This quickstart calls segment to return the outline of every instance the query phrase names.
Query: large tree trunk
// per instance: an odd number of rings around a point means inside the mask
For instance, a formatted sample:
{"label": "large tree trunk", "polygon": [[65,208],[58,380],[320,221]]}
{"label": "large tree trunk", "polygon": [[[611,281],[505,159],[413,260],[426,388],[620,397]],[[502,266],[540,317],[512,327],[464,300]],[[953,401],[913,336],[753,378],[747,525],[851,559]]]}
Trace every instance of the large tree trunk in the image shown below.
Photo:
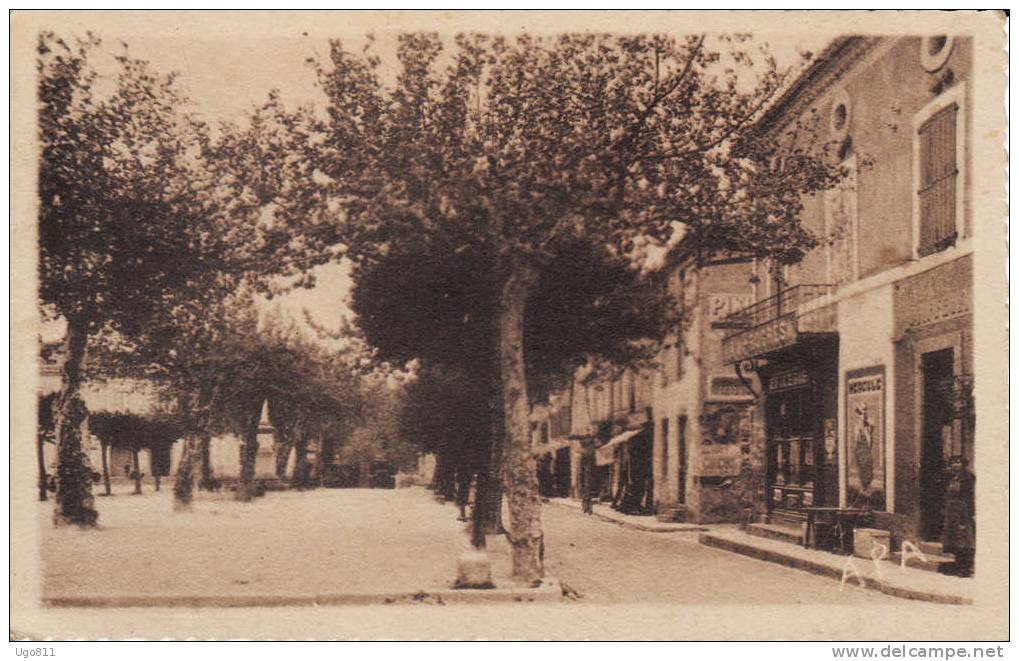
{"label": "large tree trunk", "polygon": [[69,320],[65,345],[65,362],[63,366],[62,387],[55,410],[55,427],[58,459],[56,505],[53,521],[57,524],[73,524],[81,526],[94,526],[98,518],[91,494],[91,476],[85,466],[82,450],[82,428],[87,416],[87,410],[80,394],[88,338],[87,327],[84,323],[76,320]]}
{"label": "large tree trunk", "polygon": [[[500,352],[497,345],[494,355],[495,359],[492,368],[492,391],[489,402],[491,431],[488,452],[488,477],[486,491],[485,521],[487,534],[505,534],[502,518],[504,483],[502,476],[503,456],[506,430],[504,413],[502,403],[502,388]],[[495,333],[494,337],[499,337],[500,333]]]}
{"label": "large tree trunk", "polygon": [[38,495],[39,501],[45,502],[48,498],[48,477],[45,464],[45,437],[41,430],[37,434],[37,459],[38,481]]}
{"label": "large tree trunk", "polygon": [[499,331],[502,390],[505,418],[505,440],[503,452],[503,473],[509,507],[510,521],[509,540],[512,547],[513,579],[531,584],[539,582],[543,574],[540,549],[542,544],[541,505],[538,489],[535,459],[532,452],[529,430],[529,409],[524,358],[524,324],[525,308],[530,288],[537,279],[537,272],[525,267],[517,267],[502,289],[499,311],[500,327]]}
{"label": "large tree trunk", "polygon": [[[503,486],[501,478],[502,455],[505,417],[503,413],[499,351],[495,350],[490,372],[491,391],[488,395],[489,419],[489,437],[481,445],[476,493],[476,503],[473,521],[472,541],[476,547],[484,547],[484,535],[505,533],[502,521],[502,506]],[[495,332],[492,338],[498,338],[499,334]]]}
{"label": "large tree trunk", "polygon": [[455,496],[456,485],[455,480],[456,462],[447,449],[443,448],[436,453],[436,459],[437,463],[434,479],[434,486],[436,493],[446,500],[453,500]]}
{"label": "large tree trunk", "polygon": [[199,489],[211,491],[214,487],[214,477],[211,465],[210,453],[211,437],[208,433],[200,433],[199,440],[200,478],[198,484]]}
{"label": "large tree trunk", "polygon": [[309,486],[310,466],[307,458],[308,446],[307,437],[303,434],[297,434],[294,439],[294,449],[295,457],[292,472],[291,483],[292,487],[302,489]]}
{"label": "large tree trunk", "polygon": [[101,465],[105,496],[111,496],[111,487],[109,467],[109,458],[110,444],[105,441],[101,441]]}
{"label": "large tree trunk", "polygon": [[334,450],[334,438],[327,434],[319,438],[318,453],[316,459],[317,482],[320,486],[324,486],[328,464],[332,461]]}
{"label": "large tree trunk", "polygon": [[282,480],[286,480],[286,470],[290,454],[293,448],[293,437],[296,431],[292,429],[289,434],[284,434],[278,427],[274,427],[273,433],[275,448],[275,472],[278,479]]}
{"label": "large tree trunk", "polygon": [[184,438],[182,452],[175,478],[174,491],[174,510],[190,510],[193,499],[195,476],[195,465],[199,462],[201,451],[200,447],[201,441],[197,434],[189,434]]}
{"label": "large tree trunk", "polygon": [[139,450],[137,446],[132,446],[132,468],[135,487],[133,495],[138,495],[142,494],[142,477],[139,459]]}
{"label": "large tree trunk", "polygon": [[238,501],[246,502],[252,499],[254,492],[254,482],[256,455],[259,445],[257,437],[257,417],[254,423],[250,425],[242,432],[242,441],[240,449],[240,468],[238,482],[235,496]]}

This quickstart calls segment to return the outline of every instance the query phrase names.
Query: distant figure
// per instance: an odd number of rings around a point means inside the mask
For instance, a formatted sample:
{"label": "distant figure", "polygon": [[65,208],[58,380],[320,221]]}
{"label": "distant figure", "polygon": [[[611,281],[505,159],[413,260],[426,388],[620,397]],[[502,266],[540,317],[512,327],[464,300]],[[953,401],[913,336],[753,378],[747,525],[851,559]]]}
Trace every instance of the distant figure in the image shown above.
{"label": "distant figure", "polygon": [[594,490],[592,470],[591,464],[586,462],[583,464],[582,481],[582,510],[584,514],[593,515],[593,510]]}
{"label": "distant figure", "polygon": [[744,445],[741,449],[741,461],[739,474],[732,484],[732,492],[741,510],[740,523],[742,529],[756,521],[757,510],[760,504],[761,493],[760,495],[761,485],[758,473],[754,470],[751,458],[749,445]]}
{"label": "distant figure", "polygon": [[973,571],[975,548],[975,518],[974,513],[975,477],[968,469],[967,460],[962,456],[953,456],[950,461],[945,490],[945,515],[942,538],[944,552],[952,554],[956,562],[945,570],[958,576],[971,576]]}
{"label": "distant figure", "polygon": [[466,510],[470,498],[471,474],[467,468],[461,468],[457,477],[456,484],[457,488],[456,501],[459,508],[459,515],[457,520],[464,522],[468,521]]}

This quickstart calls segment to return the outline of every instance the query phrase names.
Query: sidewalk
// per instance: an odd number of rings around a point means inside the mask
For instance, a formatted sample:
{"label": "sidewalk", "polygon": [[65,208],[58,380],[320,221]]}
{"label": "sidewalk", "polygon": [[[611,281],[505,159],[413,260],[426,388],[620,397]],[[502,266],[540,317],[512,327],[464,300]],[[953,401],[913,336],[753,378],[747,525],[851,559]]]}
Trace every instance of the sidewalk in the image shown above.
{"label": "sidewalk", "polygon": [[[593,516],[630,528],[650,532],[664,533],[669,532],[688,532],[705,531],[709,529],[702,525],[687,523],[680,523],[660,522],[653,516],[641,516],[624,514],[613,509],[609,506],[601,503],[595,503],[593,509]],[[582,508],[582,502],[578,500],[565,498],[552,498],[547,501],[554,505],[572,508],[580,512]]]}
{"label": "sidewalk", "polygon": [[247,504],[234,501],[231,493],[200,493],[191,512],[173,512],[171,489],[135,496],[119,493],[111,498],[96,498],[100,513],[99,529],[53,528],[49,523],[52,503],[40,503],[38,514],[42,528],[42,598],[46,605],[66,607],[261,606],[557,600],[562,598],[561,587],[551,579],[538,589],[515,585],[510,580],[508,553],[499,553],[498,541],[494,542],[493,575],[495,590],[453,590],[457,560],[468,540],[454,509],[436,503],[432,493],[420,487],[396,490],[322,489],[304,492],[272,492]]}
{"label": "sidewalk", "polygon": [[971,579],[960,578],[912,568],[903,568],[886,560],[878,563],[861,558],[837,555],[824,551],[809,549],[783,541],[750,535],[734,527],[719,527],[699,536],[699,542],[704,545],[828,577],[843,582],[843,589],[857,589],[864,587],[897,597],[946,604],[972,604],[975,587]]}

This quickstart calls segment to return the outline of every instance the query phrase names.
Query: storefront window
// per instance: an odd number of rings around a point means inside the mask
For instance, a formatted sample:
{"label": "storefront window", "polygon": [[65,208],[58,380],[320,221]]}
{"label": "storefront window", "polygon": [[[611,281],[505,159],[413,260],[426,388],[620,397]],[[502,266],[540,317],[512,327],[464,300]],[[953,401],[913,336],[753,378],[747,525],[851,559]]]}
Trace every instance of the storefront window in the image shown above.
{"label": "storefront window", "polygon": [[795,375],[773,379],[773,384],[788,388],[769,394],[767,401],[770,499],[772,508],[793,510],[814,505],[815,468],[816,464],[815,458],[818,421],[818,402],[816,394],[808,379]]}

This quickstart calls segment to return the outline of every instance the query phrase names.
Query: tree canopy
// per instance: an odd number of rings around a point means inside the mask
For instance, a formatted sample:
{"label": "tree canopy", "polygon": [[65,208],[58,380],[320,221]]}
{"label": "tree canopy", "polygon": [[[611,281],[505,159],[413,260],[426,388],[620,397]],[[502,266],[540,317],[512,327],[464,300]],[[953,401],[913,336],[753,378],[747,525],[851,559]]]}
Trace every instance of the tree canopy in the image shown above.
{"label": "tree canopy", "polygon": [[[667,241],[676,222],[685,225],[687,246],[705,258],[737,254],[789,262],[798,260],[814,239],[799,225],[800,197],[831,184],[839,173],[821,157],[802,150],[781,169],[774,166],[778,145],[749,131],[756,116],[781,87],[784,77],[766,51],[757,52],[747,37],[573,34],[545,38],[523,35],[510,39],[477,34],[457,35],[452,53],[443,54],[444,42],[435,34],[403,34],[397,51],[400,67],[395,86],[386,89],[378,76],[379,58],[370,53],[351,53],[335,40],[327,62],[319,63],[319,81],[328,99],[328,119],[322,124],[316,181],[328,203],[303,222],[304,233],[318,240],[327,232],[343,242],[356,265],[407,259],[417,245],[440,249],[440,259],[458,262],[437,269],[481,265],[472,275],[485,302],[477,307],[495,314],[507,437],[507,485],[510,501],[515,574],[526,581],[539,577],[540,512],[528,435],[527,327],[526,313],[544,277],[580,242],[624,257],[633,253],[639,240]],[[415,308],[427,319],[446,319],[461,291],[440,290],[437,309]]]}

